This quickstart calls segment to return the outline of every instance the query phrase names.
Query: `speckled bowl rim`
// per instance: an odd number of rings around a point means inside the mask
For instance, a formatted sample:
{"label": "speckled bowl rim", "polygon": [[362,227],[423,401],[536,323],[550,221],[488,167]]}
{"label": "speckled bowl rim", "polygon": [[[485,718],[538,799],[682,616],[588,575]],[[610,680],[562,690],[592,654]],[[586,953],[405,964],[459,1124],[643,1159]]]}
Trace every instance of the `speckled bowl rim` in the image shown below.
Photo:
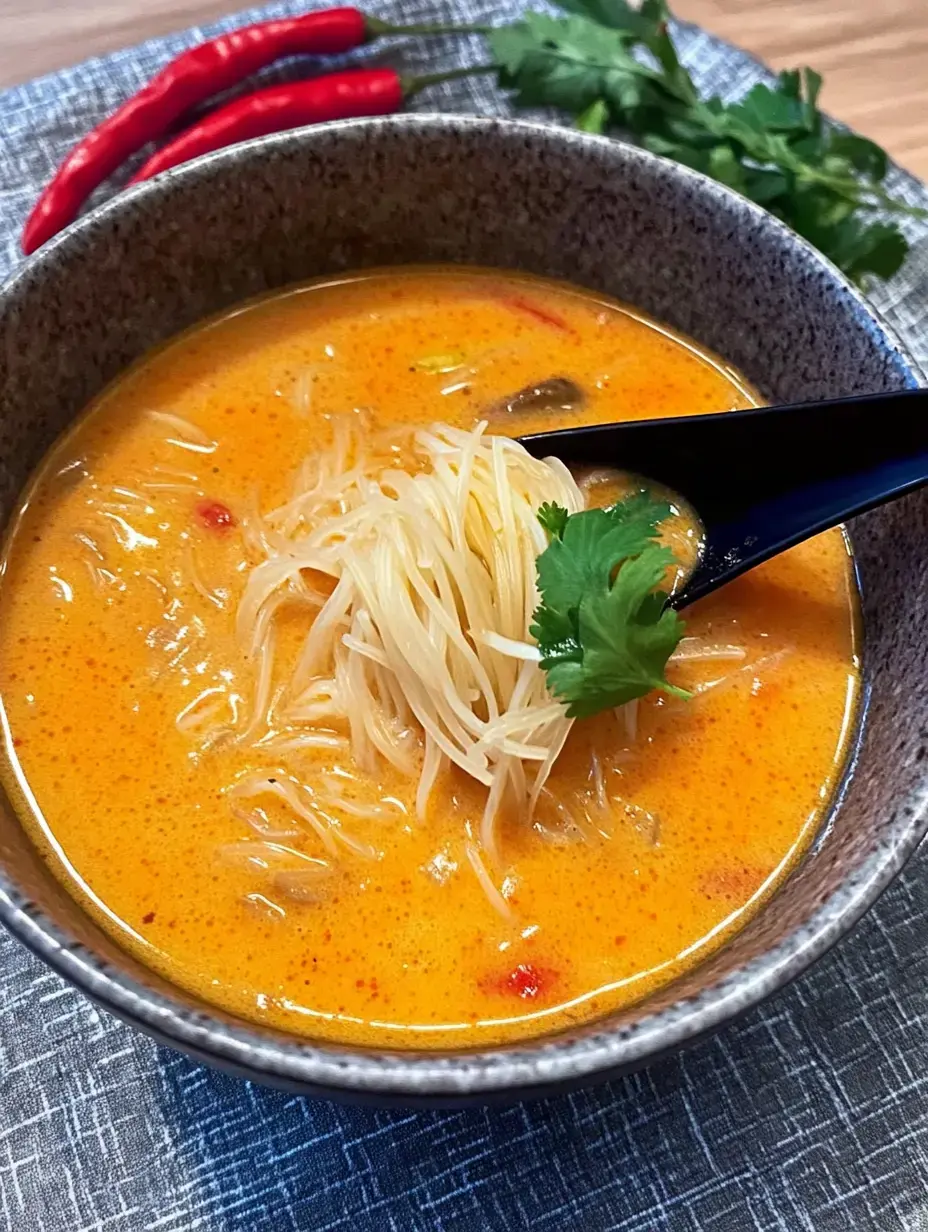
{"label": "speckled bowl rim", "polygon": [[[569,1038],[556,1035],[489,1049],[436,1053],[338,1047],[215,1019],[208,1009],[195,1012],[117,971],[53,923],[0,870],[0,923],[59,974],[104,1007],[160,1040],[255,1080],[335,1096],[407,1101],[541,1094],[639,1066],[707,1034],[756,1005],[809,967],[850,929],[899,873],[928,829],[928,775],[908,809],[898,809],[880,844],[802,924],[776,945],[688,999],[679,1000],[630,1024],[610,1026],[608,1019],[582,1027]],[[662,163],[667,172],[701,195],[721,201],[750,225],[768,229],[829,277],[857,309],[878,345],[895,354],[915,384],[928,384],[925,374],[880,315],[827,259],[759,207],[699,173],[626,144],[552,125],[492,118],[418,113],[328,124],[261,138],[212,154],[125,191],[78,220],[12,273],[0,290],[0,302],[14,297],[20,283],[90,241],[138,204],[159,197],[176,184],[194,185],[219,164],[247,163],[263,151],[282,153],[341,131],[446,132],[461,128],[491,134],[506,130],[540,143],[613,151],[617,167]]]}

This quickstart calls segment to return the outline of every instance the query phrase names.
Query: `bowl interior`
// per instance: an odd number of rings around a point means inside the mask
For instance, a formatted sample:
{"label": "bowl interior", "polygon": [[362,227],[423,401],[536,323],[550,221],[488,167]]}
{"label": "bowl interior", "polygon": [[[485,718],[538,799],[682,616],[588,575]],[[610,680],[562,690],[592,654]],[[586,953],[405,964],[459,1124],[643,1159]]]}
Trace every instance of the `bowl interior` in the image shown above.
{"label": "bowl interior", "polygon": [[[100,388],[146,350],[206,316],[255,294],[314,276],[371,266],[440,261],[513,268],[572,281],[641,307],[723,355],[773,401],[901,389],[918,377],[858,298],[825,263],[756,208],[696,175],[623,146],[561,130],[488,121],[412,116],[310,129],[225,152],[124,195],[51,245],[9,282],[0,302],[0,511],[5,519],[40,455]],[[245,1024],[182,993],[128,957],[78,908],[36,856],[7,800],[0,801],[0,914],[18,935],[81,987],[138,1024],[179,1045],[266,1079],[311,1087],[420,1096],[526,1089],[636,1064],[746,1008],[801,969],[849,925],[896,872],[919,838],[927,719],[928,555],[924,551],[928,497],[916,496],[860,519],[852,530],[863,590],[867,719],[854,773],[814,850],[766,909],[714,958],[631,1010],[572,1034],[478,1054],[375,1056],[308,1044]]]}

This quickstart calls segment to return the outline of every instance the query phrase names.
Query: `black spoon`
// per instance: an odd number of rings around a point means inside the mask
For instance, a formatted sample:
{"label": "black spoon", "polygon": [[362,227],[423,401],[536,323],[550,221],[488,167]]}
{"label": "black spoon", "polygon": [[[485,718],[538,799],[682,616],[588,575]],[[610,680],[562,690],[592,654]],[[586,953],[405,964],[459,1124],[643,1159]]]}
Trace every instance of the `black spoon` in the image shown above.
{"label": "black spoon", "polygon": [[928,390],[918,389],[868,396],[732,412],[597,425],[523,436],[520,441],[534,457],[556,456],[566,463],[613,467],[657,481],[683,497],[700,518],[705,534],[702,558],[669,602],[679,608],[701,597],[776,554],[813,535],[928,483]]}

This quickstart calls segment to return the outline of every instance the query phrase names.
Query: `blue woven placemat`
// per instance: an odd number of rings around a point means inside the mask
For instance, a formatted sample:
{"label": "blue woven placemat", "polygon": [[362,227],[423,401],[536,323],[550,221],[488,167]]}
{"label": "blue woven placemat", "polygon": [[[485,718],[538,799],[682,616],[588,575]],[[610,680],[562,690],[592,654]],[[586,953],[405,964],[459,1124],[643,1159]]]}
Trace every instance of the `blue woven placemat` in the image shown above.
{"label": "blue woven placemat", "polygon": [[[437,1113],[373,1112],[291,1097],[225,1078],[149,1041],[94,1007],[5,935],[0,935],[0,1226],[20,1232],[247,1232],[498,1229],[724,1232],[745,1229],[822,1232],[833,1229],[928,1230],[928,857],[924,851],[848,940],[778,998],[697,1048],[630,1078],[559,1099],[501,1109]],[[164,38],[46,77],[0,95],[0,273],[14,266],[24,214],[69,145],[147,79],[168,57],[218,26]],[[928,362],[928,243],[922,242],[900,276],[872,296],[923,363]],[[757,62],[693,28],[679,30],[687,61],[704,87],[735,96],[764,74]],[[517,14],[520,0],[396,0],[375,10],[391,20],[504,20]],[[476,40],[435,40],[362,53],[412,70],[475,62],[481,54]],[[505,103],[487,82],[472,80],[431,92],[419,104],[431,109],[505,114]],[[928,206],[928,193],[916,180],[894,171],[894,190]],[[262,13],[306,9],[284,3]]]}

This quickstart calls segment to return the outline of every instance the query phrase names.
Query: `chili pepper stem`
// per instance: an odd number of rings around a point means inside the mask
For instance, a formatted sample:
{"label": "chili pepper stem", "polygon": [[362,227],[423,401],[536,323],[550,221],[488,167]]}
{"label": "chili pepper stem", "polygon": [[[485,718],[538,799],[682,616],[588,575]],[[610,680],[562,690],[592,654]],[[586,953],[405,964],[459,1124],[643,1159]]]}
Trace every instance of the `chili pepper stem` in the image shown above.
{"label": "chili pepper stem", "polygon": [[409,99],[423,90],[435,85],[469,76],[492,74],[498,71],[497,66],[490,64],[460,68],[440,73],[401,78],[404,98]]}
{"label": "chili pepper stem", "polygon": [[486,34],[491,27],[480,25],[446,25],[429,23],[404,25],[396,24],[365,14],[364,18],[369,40],[381,37],[411,35],[426,36]]}

